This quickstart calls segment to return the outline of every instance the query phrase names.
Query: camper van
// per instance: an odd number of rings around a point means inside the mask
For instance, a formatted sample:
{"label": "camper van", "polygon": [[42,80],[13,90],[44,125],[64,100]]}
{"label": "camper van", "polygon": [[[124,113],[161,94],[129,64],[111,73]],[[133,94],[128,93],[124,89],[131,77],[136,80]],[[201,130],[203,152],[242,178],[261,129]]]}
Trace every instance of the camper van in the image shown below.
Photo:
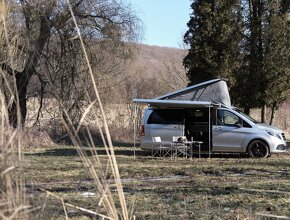
{"label": "camper van", "polygon": [[153,141],[152,137],[160,137],[165,144],[169,144],[173,142],[173,137],[186,137],[187,140],[196,141],[202,143],[199,149],[203,152],[216,153],[214,152],[235,153],[245,153],[254,158],[264,158],[269,156],[273,153],[281,153],[286,151],[286,137],[282,130],[266,124],[259,123],[252,118],[237,109],[230,106],[230,100],[225,80],[221,79],[217,79],[203,83],[172,93],[153,99],[134,99],[135,102],[148,104],[149,106],[144,113],[141,134],[141,148],[145,150],[151,150],[155,147]]}
{"label": "camper van", "polygon": [[153,108],[151,107],[145,110],[143,119],[142,132],[141,148],[145,150],[151,150],[153,146],[152,137],[159,135],[164,143],[168,143],[172,142],[172,137],[181,136],[185,136],[189,140],[199,141],[202,142],[201,151],[206,152],[248,153],[252,157],[267,157],[273,153],[280,153],[286,151],[286,139],[282,130],[268,125],[259,123],[250,117],[237,110],[223,107],[210,108]]}

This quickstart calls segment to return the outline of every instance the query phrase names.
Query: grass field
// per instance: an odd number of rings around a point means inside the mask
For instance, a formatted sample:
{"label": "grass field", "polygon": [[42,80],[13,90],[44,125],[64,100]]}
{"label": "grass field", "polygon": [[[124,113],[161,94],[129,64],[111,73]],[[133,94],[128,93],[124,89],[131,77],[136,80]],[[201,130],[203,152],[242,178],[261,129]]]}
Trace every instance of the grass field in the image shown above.
{"label": "grass field", "polygon": [[[255,219],[264,214],[269,215],[290,216],[290,162],[288,153],[281,155],[274,155],[266,159],[251,159],[245,156],[233,155],[215,155],[208,159],[205,154],[202,158],[193,157],[193,159],[178,158],[174,160],[167,158],[151,158],[149,154],[138,149],[134,158],[133,147],[115,147],[115,148],[128,208],[137,219]],[[99,206],[100,196],[96,191],[90,174],[84,166],[77,152],[73,146],[58,146],[51,148],[44,148],[25,150],[24,176],[27,193],[31,204],[35,209],[31,214],[31,219],[63,219],[67,216],[72,219],[91,219],[94,215],[85,210],[81,210],[75,206],[102,213]],[[107,163],[107,157],[104,149],[100,147],[98,153],[105,169]],[[115,187],[110,173],[107,173],[106,180],[110,183],[111,189],[114,193]],[[92,157],[90,149],[84,148],[88,156]],[[64,211],[63,204],[68,203]]]}

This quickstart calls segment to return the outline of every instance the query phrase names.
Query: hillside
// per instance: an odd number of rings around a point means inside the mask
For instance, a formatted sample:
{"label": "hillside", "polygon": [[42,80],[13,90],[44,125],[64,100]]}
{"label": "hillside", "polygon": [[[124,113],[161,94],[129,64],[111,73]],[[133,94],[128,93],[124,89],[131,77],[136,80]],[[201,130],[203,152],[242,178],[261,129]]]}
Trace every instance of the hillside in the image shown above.
{"label": "hillside", "polygon": [[169,59],[176,59],[180,60],[180,68],[182,65],[182,61],[183,57],[186,53],[186,51],[182,49],[166,47],[164,47],[154,46],[141,44],[136,46],[136,50],[135,51],[137,60],[147,62],[156,63],[154,64],[159,64]]}
{"label": "hillside", "polygon": [[119,91],[123,91],[125,88],[129,93],[127,96],[134,98],[151,98],[172,91],[185,87],[188,84],[185,72],[182,62],[185,55],[186,51],[182,49],[163,47],[145,45],[141,44],[142,45],[134,45],[133,49],[134,57],[128,66],[126,73],[123,74],[127,76],[127,79],[118,86]]}

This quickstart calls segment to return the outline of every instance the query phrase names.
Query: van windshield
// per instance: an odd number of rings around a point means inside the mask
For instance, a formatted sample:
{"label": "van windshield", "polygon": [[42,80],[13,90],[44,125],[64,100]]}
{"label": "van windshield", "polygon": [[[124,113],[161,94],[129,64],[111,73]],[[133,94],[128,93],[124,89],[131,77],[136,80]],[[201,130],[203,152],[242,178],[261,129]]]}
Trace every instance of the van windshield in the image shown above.
{"label": "van windshield", "polygon": [[236,112],[237,110],[237,112],[245,117],[252,122],[256,124],[259,123],[259,122],[254,119],[250,116],[239,110],[240,109],[235,109]]}

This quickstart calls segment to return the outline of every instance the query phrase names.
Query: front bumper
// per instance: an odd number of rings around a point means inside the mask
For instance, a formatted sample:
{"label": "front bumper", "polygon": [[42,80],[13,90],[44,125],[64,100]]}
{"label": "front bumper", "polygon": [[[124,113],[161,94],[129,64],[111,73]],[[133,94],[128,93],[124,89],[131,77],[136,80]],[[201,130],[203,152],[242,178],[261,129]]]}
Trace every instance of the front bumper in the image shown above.
{"label": "front bumper", "polygon": [[287,151],[287,145],[286,141],[279,139],[275,137],[272,137],[270,143],[269,142],[270,153],[282,153]]}

